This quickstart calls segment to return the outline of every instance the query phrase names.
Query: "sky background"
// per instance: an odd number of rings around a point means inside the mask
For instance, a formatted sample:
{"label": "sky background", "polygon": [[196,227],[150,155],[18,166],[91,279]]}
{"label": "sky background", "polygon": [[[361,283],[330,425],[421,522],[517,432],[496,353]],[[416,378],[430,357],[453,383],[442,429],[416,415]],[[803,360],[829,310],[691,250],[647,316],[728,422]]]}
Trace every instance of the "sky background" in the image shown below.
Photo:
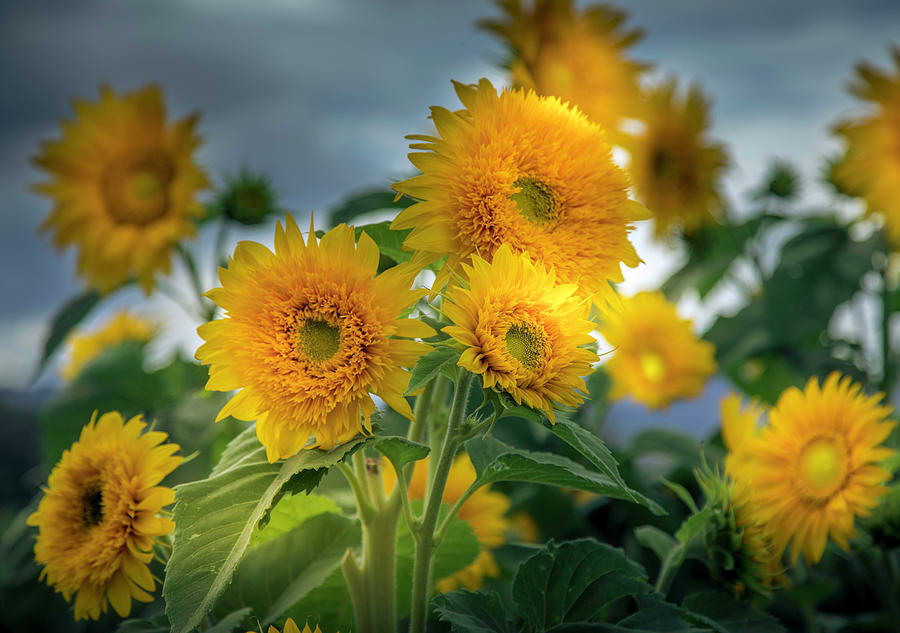
{"label": "sky background", "polygon": [[[69,99],[76,95],[95,99],[101,81],[123,91],[153,81],[163,86],[172,116],[200,109],[203,144],[198,156],[216,181],[245,165],[269,174],[285,207],[300,217],[327,210],[350,193],[383,186],[410,173],[404,134],[427,132],[429,105],[457,106],[449,79],[472,82],[484,76],[503,86],[502,45],[474,27],[475,20],[498,13],[491,2],[428,0],[90,0],[0,1],[0,308],[0,388],[25,389],[54,310],[82,289],[73,273],[74,253],[59,254],[36,229],[52,205],[28,190],[41,175],[28,163],[40,139],[57,137],[59,119],[70,115]],[[833,122],[859,108],[844,88],[862,57],[886,66],[890,43],[900,40],[900,3],[889,0],[823,1],[633,0],[616,4],[631,13],[629,24],[645,28],[645,38],[632,49],[632,57],[655,64],[654,78],[675,75],[684,81],[699,81],[713,98],[713,134],[728,145],[734,162],[726,183],[731,200],[742,202],[772,157],[793,160],[810,182],[817,177],[824,156],[838,147],[827,131]],[[122,305],[166,316],[166,335],[156,353],[163,355],[177,343],[192,351],[196,345],[195,325],[163,297],[145,302],[138,291],[121,293],[87,323],[91,325]],[[626,272],[626,291],[656,287],[678,263],[678,255],[650,241],[648,227],[639,227],[635,239],[646,264]],[[240,235],[271,244],[272,226]],[[54,386],[52,370],[37,386]],[[689,314],[696,309],[689,300],[681,307]],[[700,328],[710,316],[697,313]]]}

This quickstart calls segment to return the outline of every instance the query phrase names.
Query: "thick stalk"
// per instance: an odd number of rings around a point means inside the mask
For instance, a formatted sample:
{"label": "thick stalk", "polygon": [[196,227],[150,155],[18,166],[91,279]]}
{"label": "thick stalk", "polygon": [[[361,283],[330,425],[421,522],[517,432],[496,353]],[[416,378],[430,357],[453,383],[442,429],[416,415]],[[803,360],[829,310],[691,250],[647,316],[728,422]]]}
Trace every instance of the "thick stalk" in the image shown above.
{"label": "thick stalk", "polygon": [[467,398],[473,375],[467,371],[461,370],[436,464],[427,496],[421,526],[416,538],[411,605],[410,633],[424,633],[425,629],[433,559],[435,546],[434,535],[444,491],[450,468],[460,443],[459,431],[465,417]]}

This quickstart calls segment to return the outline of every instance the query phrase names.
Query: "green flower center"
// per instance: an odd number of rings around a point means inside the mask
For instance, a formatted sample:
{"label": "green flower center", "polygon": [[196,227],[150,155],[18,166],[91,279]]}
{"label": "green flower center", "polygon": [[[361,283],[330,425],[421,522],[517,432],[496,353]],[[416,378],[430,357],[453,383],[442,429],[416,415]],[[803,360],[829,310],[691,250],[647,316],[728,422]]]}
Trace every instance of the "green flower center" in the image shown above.
{"label": "green flower center", "polygon": [[307,319],[298,331],[298,346],[308,360],[315,363],[321,363],[333,357],[340,345],[340,332],[339,328],[324,320],[316,319]]}
{"label": "green flower center", "polygon": [[162,185],[158,177],[153,173],[149,171],[141,171],[132,176],[132,192],[135,199],[142,202],[146,202],[152,200],[162,192]]}
{"label": "green flower center", "polygon": [[520,189],[517,193],[511,194],[510,198],[515,202],[520,214],[534,224],[543,225],[556,219],[559,214],[558,202],[551,188],[536,178],[528,177],[521,177],[512,184]]}
{"label": "green flower center", "polygon": [[546,345],[544,338],[533,327],[518,324],[510,326],[505,335],[505,342],[508,353],[524,367],[528,369],[534,369],[539,365],[544,353]]}
{"label": "green flower center", "polygon": [[641,370],[647,379],[652,382],[659,382],[665,375],[665,364],[663,358],[656,352],[648,351],[641,354],[640,359]]}
{"label": "green flower center", "polygon": [[89,527],[93,527],[102,523],[104,517],[103,513],[102,494],[102,489],[96,484],[89,487],[82,496],[82,514],[85,525]]}
{"label": "green flower center", "polygon": [[844,456],[840,448],[833,439],[820,437],[809,442],[802,451],[800,458],[800,467],[802,476],[807,487],[813,491],[819,493],[828,492],[840,485],[845,475],[846,467]]}

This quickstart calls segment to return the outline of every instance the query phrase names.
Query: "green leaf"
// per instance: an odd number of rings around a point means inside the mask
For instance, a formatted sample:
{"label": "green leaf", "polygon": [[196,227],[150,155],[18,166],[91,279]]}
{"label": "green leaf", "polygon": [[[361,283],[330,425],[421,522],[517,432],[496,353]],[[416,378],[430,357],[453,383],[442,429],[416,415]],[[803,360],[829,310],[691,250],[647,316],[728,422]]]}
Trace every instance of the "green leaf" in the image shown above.
{"label": "green leaf", "polygon": [[672,551],[679,547],[679,542],[666,532],[652,525],[645,525],[635,528],[634,533],[636,540],[643,546],[653,551],[660,561],[665,561]]}
{"label": "green leaf", "polygon": [[632,441],[629,452],[633,459],[647,455],[663,455],[670,458],[676,466],[691,470],[701,465],[701,448],[699,443],[693,438],[685,433],[669,429],[649,429],[638,434]]}
{"label": "green leaf", "polygon": [[163,594],[166,600],[166,611],[172,625],[172,633],[186,633],[198,625],[230,581],[249,543],[254,529],[264,517],[289,481],[299,474],[329,468],[365,439],[357,438],[330,451],[314,449],[303,450],[289,459],[271,464],[267,461],[265,447],[246,441],[252,427],[237,437],[234,443],[244,449],[240,455],[234,450],[225,451],[230,467],[218,470],[207,479],[176,487],[174,549],[167,565]]}
{"label": "green leaf", "polygon": [[[170,628],[168,620],[165,615],[160,615],[147,619],[141,619],[133,618],[122,621],[116,630],[116,633],[168,633]],[[245,609],[248,614],[250,609]]]}
{"label": "green leaf", "polygon": [[376,438],[369,445],[388,458],[396,471],[400,470],[408,463],[421,460],[428,456],[431,450],[428,446],[410,441],[402,437],[386,437],[382,438]]}
{"label": "green leaf", "polygon": [[252,535],[249,547],[253,548],[263,544],[278,536],[292,531],[309,518],[324,513],[331,513],[340,514],[340,509],[336,502],[330,498],[322,495],[308,494],[295,494],[282,498],[271,510],[269,520],[262,529],[257,528]]}
{"label": "green leaf", "polygon": [[381,253],[392,260],[397,263],[401,263],[409,261],[412,257],[413,253],[403,249],[403,242],[412,230],[391,230],[389,221],[384,222],[364,225],[356,228],[356,235],[357,241],[362,232],[367,233],[374,241],[378,246]]}
{"label": "green leaf", "polygon": [[441,620],[451,623],[451,632],[456,633],[517,633],[518,629],[509,617],[508,611],[502,603],[498,594],[494,592],[486,593],[461,590],[439,595],[435,598],[435,608]]}
{"label": "green leaf", "polygon": [[264,626],[275,622],[293,605],[306,596],[313,589],[323,584],[339,566],[346,549],[359,546],[361,535],[358,521],[329,512],[307,518],[299,527],[274,537],[247,551],[236,571],[232,582],[220,599],[216,609],[230,609],[245,605],[251,607]]}
{"label": "green leaf", "polygon": [[[478,476],[472,485],[473,489],[498,481],[522,481],[583,490],[630,501],[633,493],[605,475],[591,472],[569,459],[550,453],[524,451],[507,445],[491,437],[470,439],[465,445]],[[649,506],[654,512],[663,513],[655,504]]]}
{"label": "green leaf", "polygon": [[88,290],[69,300],[54,316],[52,320],[50,330],[45,340],[41,357],[32,379],[36,379],[40,374],[53,354],[65,340],[73,328],[81,322],[99,302],[102,296],[97,290]]}
{"label": "green leaf", "polygon": [[663,597],[657,593],[636,596],[637,612],[625,618],[607,629],[611,633],[698,633],[711,631],[708,626],[697,626],[696,620],[686,610],[665,601]]}
{"label": "green leaf", "polygon": [[749,604],[739,601],[727,594],[715,591],[703,591],[688,595],[684,600],[683,607],[689,611],[691,615],[698,616],[698,621],[710,626],[718,633],[782,633],[787,630],[772,615],[751,608]]}
{"label": "green leaf", "polygon": [[402,197],[395,201],[396,195],[393,191],[384,191],[379,189],[352,196],[330,211],[328,215],[330,226],[335,226],[341,223],[349,223],[358,216],[375,211],[387,209],[404,209],[416,201],[408,197]]}
{"label": "green leaf", "polygon": [[286,615],[298,622],[305,622],[308,618],[311,623],[319,622],[328,627],[328,633],[340,631],[354,631],[353,611],[350,596],[341,570],[336,568],[323,584],[309,592],[307,596],[292,606]]}
{"label": "green leaf", "polygon": [[455,348],[440,345],[420,358],[413,369],[405,394],[409,395],[425,386],[439,375],[442,368],[448,365],[455,367],[460,355]]}
{"label": "green leaf", "polygon": [[653,590],[647,582],[647,574],[640,565],[628,559],[623,551],[592,539],[582,539],[557,545],[552,542],[520,566],[513,582],[512,596],[526,622],[537,631],[546,631],[564,622],[584,622],[590,620],[605,606],[622,597],[648,593]]}
{"label": "green leaf", "polygon": [[241,624],[244,619],[250,615],[251,611],[249,608],[241,608],[221,618],[212,626],[202,633],[230,633]]}

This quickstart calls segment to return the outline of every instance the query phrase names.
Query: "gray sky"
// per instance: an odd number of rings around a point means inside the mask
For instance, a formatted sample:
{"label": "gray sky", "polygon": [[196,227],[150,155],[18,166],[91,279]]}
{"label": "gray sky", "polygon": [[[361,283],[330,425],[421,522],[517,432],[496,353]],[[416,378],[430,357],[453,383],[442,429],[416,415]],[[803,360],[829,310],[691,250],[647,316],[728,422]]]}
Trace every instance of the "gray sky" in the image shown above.
{"label": "gray sky", "polygon": [[[182,115],[196,108],[204,112],[199,129],[205,140],[198,158],[216,178],[245,164],[270,174],[286,208],[306,217],[310,210],[324,211],[349,193],[372,185],[385,185],[409,172],[405,134],[425,131],[428,105],[456,106],[449,79],[473,82],[485,75],[501,86],[504,76],[495,66],[503,54],[499,43],[473,27],[475,19],[496,13],[490,2],[431,0],[176,0],[8,1],[0,3],[0,225],[0,387],[20,388],[27,382],[52,311],[82,287],[72,274],[74,256],[53,251],[48,236],[35,235],[51,204],[27,190],[41,176],[28,163],[40,139],[58,136],[58,119],[70,115],[69,98],[78,95],[95,99],[99,82],[106,82],[123,91],[153,80],[163,85],[172,114]],[[768,158],[779,157],[794,160],[810,178],[816,175],[823,154],[836,146],[828,135],[828,125],[855,108],[844,87],[860,57],[886,65],[889,45],[900,33],[900,3],[889,1],[810,1],[633,0],[622,4],[647,34],[632,55],[656,65],[656,73],[700,81],[714,97],[714,133],[728,144],[735,160],[727,185],[734,198],[755,182]],[[627,276],[632,289],[657,285],[678,258],[651,243],[642,227],[636,241],[646,264]],[[193,346],[193,324],[180,316],[169,327],[169,338]],[[140,303],[140,294],[128,292],[109,306]],[[147,308],[172,313],[171,304],[156,298]],[[249,235],[270,244],[271,226]]]}

